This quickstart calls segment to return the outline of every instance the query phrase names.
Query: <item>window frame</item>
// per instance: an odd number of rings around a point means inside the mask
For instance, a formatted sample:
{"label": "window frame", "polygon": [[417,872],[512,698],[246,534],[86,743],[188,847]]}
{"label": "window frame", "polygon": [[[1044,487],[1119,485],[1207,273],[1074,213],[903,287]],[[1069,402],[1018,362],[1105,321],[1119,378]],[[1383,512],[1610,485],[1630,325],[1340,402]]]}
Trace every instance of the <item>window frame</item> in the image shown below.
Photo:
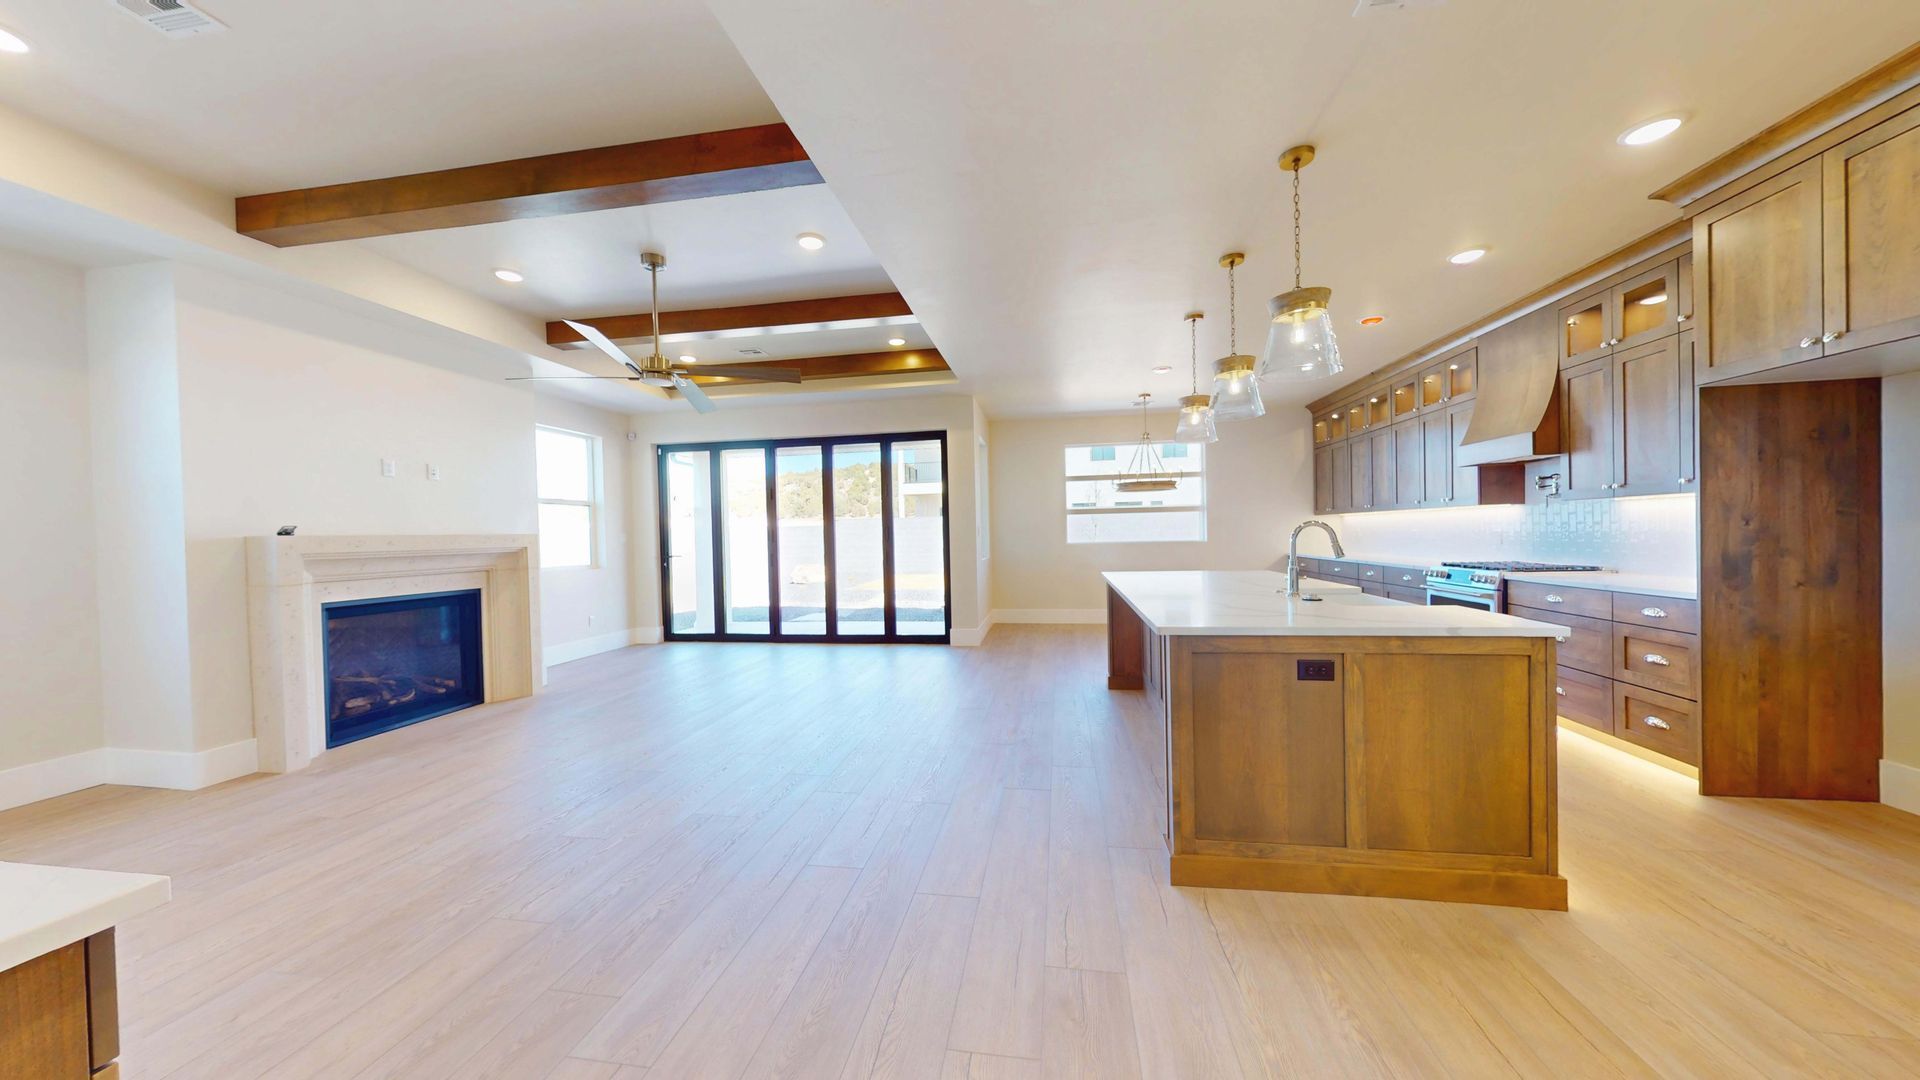
{"label": "window frame", "polygon": [[[547,564],[547,546],[542,543],[540,570],[596,570],[602,567],[603,544],[601,532],[602,520],[601,506],[604,497],[603,482],[602,440],[598,435],[548,424],[536,424],[536,507],[549,505],[583,507],[588,511],[589,557],[587,563]],[[578,439],[586,444],[588,498],[584,500],[545,497],[539,492],[538,435],[542,432]]]}
{"label": "window frame", "polygon": [[[1076,482],[1113,482],[1119,474],[1079,474],[1066,472],[1065,455],[1074,450],[1113,449],[1115,456],[1111,458],[1098,458],[1089,453],[1088,458],[1095,461],[1123,461],[1121,455],[1138,445],[1138,439],[1123,443],[1099,442],[1070,442],[1061,446],[1062,475],[1060,489],[1063,512],[1063,528],[1066,544],[1074,546],[1109,544],[1186,544],[1207,542],[1208,524],[1208,502],[1206,468],[1210,455],[1201,453],[1199,468],[1169,469],[1169,475],[1177,479],[1193,479],[1199,482],[1199,502],[1193,506],[1142,506],[1074,507],[1066,496],[1070,485]],[[1199,526],[1197,537],[1183,539],[1110,539],[1075,540],[1072,536],[1072,519],[1078,517],[1144,513],[1191,513],[1197,515]],[[1171,445],[1173,440],[1158,440],[1153,444],[1158,448]],[[1190,454],[1182,460],[1192,462]]]}

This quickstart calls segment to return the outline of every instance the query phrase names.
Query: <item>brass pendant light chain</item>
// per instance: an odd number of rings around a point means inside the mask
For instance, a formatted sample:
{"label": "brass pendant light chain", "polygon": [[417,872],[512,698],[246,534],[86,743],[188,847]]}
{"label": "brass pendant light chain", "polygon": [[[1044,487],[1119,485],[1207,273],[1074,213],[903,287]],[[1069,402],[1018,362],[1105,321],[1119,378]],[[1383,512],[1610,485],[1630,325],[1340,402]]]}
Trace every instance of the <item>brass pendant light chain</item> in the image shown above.
{"label": "brass pendant light chain", "polygon": [[1295,263],[1295,290],[1300,289],[1302,280],[1301,259],[1302,233],[1302,219],[1300,185],[1300,170],[1296,168],[1292,173],[1293,201],[1293,232]]}
{"label": "brass pendant light chain", "polygon": [[1230,343],[1229,356],[1237,356],[1237,294],[1235,280],[1235,270],[1238,261],[1228,264],[1230,289],[1229,319],[1230,323]]}
{"label": "brass pendant light chain", "polygon": [[1189,315],[1190,335],[1190,395],[1197,395],[1197,319]]}

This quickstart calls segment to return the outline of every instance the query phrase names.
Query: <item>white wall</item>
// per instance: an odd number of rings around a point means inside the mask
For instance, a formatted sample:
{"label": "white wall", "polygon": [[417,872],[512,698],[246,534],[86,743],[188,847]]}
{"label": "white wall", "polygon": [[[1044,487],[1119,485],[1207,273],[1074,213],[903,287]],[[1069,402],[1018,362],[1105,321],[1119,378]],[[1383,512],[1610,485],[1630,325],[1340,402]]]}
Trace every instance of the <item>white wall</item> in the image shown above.
{"label": "white wall", "polygon": [[[293,523],[306,533],[533,533],[536,528],[533,449],[534,394],[520,386],[464,375],[410,358],[439,348],[406,332],[238,280],[183,270],[178,305],[180,418],[196,749],[205,750],[252,737],[244,539]],[[382,477],[381,459],[395,460],[397,476]],[[439,480],[428,480],[428,465],[440,468]]]}
{"label": "white wall", "polygon": [[90,750],[102,743],[90,458],[91,454],[83,276],[77,268],[0,251],[0,446],[0,506],[6,507],[6,525],[0,534],[0,686],[0,770]]}
{"label": "white wall", "polygon": [[[656,638],[636,623],[635,613],[641,610],[635,598],[632,538],[636,530],[631,471],[633,452],[626,436],[634,424],[629,416],[542,394],[536,400],[536,418],[540,424],[596,436],[600,447],[599,557],[597,566],[546,569],[541,572],[542,640],[548,663],[556,663]],[[657,622],[657,615],[639,621]]]}
{"label": "white wall", "polygon": [[[1206,449],[1207,538],[1204,542],[1067,544],[1066,539],[1063,449],[1071,444],[1138,440],[1141,423],[1137,415],[998,420],[988,426],[991,457],[992,609],[1001,613],[1105,610],[1105,593],[1099,574],[1109,570],[1209,569],[1267,569],[1283,567],[1290,528],[1311,515],[1311,459],[1308,426],[1290,409],[1282,415],[1220,426],[1220,440]],[[1170,438],[1176,414],[1165,412],[1152,415],[1151,427],[1157,438]]]}
{"label": "white wall", "polygon": [[947,432],[950,553],[953,582],[953,624],[955,641],[972,640],[986,611],[985,570],[981,568],[976,533],[974,426],[977,409],[972,398],[955,394],[931,394],[869,401],[822,404],[768,405],[718,398],[719,410],[703,416],[690,410],[644,414],[633,419],[639,438],[634,445],[633,484],[636,521],[647,523],[634,531],[636,619],[657,633],[661,609],[657,573],[648,572],[659,564],[658,542],[652,524],[656,519],[655,447],[662,444],[750,439],[872,434],[942,430]]}
{"label": "white wall", "polygon": [[1920,814],[1920,667],[1912,662],[1920,653],[1920,580],[1912,571],[1920,544],[1920,474],[1911,466],[1920,459],[1920,372],[1883,380],[1882,422],[1883,490],[1883,639],[1884,737],[1882,774],[1882,800]]}

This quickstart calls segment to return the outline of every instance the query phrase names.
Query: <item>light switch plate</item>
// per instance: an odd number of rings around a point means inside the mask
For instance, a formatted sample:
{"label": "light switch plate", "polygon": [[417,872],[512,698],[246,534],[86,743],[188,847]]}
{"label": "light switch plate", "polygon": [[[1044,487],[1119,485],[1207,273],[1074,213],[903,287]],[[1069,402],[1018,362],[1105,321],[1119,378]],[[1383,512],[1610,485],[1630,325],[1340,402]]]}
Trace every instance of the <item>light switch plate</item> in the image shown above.
{"label": "light switch plate", "polygon": [[393,478],[397,476],[397,462],[392,459],[387,459],[383,458],[380,463],[381,467],[381,475],[386,478]]}
{"label": "light switch plate", "polygon": [[426,468],[427,479],[431,481],[437,481],[441,479],[441,473],[440,469],[437,465],[429,464]]}

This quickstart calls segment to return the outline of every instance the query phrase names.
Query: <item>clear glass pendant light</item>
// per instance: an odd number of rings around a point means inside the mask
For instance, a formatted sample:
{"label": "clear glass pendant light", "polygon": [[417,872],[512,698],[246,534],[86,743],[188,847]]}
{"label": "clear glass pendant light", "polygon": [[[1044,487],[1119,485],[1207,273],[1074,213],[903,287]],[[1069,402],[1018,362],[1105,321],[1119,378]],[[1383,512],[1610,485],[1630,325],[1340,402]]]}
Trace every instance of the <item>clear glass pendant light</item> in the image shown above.
{"label": "clear glass pendant light", "polygon": [[1269,299],[1270,330],[1257,375],[1288,381],[1316,380],[1339,373],[1343,367],[1329,309],[1331,290],[1326,287],[1302,287],[1300,171],[1315,157],[1312,146],[1296,146],[1280,157],[1280,167],[1293,174],[1293,204],[1295,275],[1295,288]]}
{"label": "clear glass pendant light", "polygon": [[1244,254],[1236,252],[1222,256],[1220,263],[1229,270],[1230,300],[1229,312],[1230,328],[1230,354],[1215,363],[1215,374],[1211,402],[1213,417],[1217,422],[1259,418],[1265,412],[1256,372],[1257,358],[1237,352],[1237,319],[1233,308],[1237,298],[1234,270],[1244,259]]}
{"label": "clear glass pendant light", "polygon": [[1190,364],[1191,394],[1181,397],[1179,417],[1173,438],[1177,443],[1213,443],[1218,437],[1210,397],[1198,393],[1197,380],[1197,321],[1204,317],[1204,313],[1195,311],[1184,316],[1190,325]]}

